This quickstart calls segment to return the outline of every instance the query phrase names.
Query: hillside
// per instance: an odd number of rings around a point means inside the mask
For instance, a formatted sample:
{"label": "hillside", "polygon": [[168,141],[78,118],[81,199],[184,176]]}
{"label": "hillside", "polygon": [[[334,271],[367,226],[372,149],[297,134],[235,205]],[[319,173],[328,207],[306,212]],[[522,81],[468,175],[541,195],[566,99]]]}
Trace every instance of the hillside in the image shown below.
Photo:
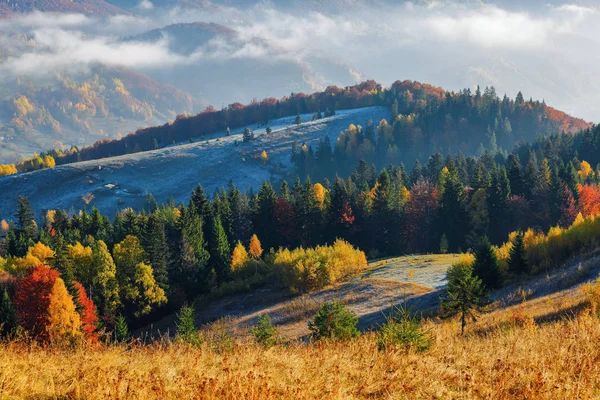
{"label": "hillside", "polygon": [[[172,195],[177,202],[188,201],[191,189],[201,182],[209,194],[226,185],[230,179],[246,190],[250,185],[257,189],[264,180],[278,179],[290,173],[290,157],[293,141],[316,143],[322,135],[329,133],[332,139],[351,123],[366,123],[369,119],[378,120],[389,117],[389,112],[383,108],[374,107],[345,111],[339,111],[332,117],[295,126],[293,117],[282,118],[270,122],[273,132],[270,136],[265,136],[265,125],[250,125],[258,139],[250,143],[242,143],[242,129],[232,130],[231,136],[226,137],[224,132],[219,132],[200,138],[192,138],[195,142],[137,154],[71,164],[35,172],[0,178],[0,218],[12,218],[16,199],[19,194],[28,196],[36,211],[46,208],[78,208],[95,206],[111,216],[115,211],[127,207],[141,208],[148,193],[152,193],[159,202],[166,202]],[[269,162],[265,165],[257,158],[264,149],[268,154]],[[94,198],[88,205],[82,199],[87,192],[93,194]],[[309,122],[312,115],[308,114],[301,116]],[[109,184],[118,185],[113,190],[105,187]]]}
{"label": "hillside", "polygon": [[126,394],[147,398],[178,398],[201,394],[204,398],[225,399],[251,398],[258,399],[283,399],[292,397],[300,399],[393,398],[530,398],[545,399],[568,398],[595,398],[599,383],[600,369],[595,361],[600,353],[597,343],[600,338],[597,317],[587,311],[590,303],[577,287],[525,302],[517,290],[511,295],[521,299],[520,303],[480,315],[478,322],[471,324],[465,336],[458,335],[460,329],[456,320],[427,320],[425,326],[435,339],[433,347],[424,353],[398,350],[378,351],[376,333],[368,333],[359,339],[348,341],[328,341],[312,345],[296,342],[265,349],[243,339],[231,337],[232,331],[227,319],[205,330],[207,340],[198,348],[184,344],[163,342],[150,346],[103,346],[79,351],[25,347],[18,343],[1,345],[0,365],[9,380],[2,392],[14,396],[87,396],[114,398]]}
{"label": "hillside", "polygon": [[190,95],[174,87],[154,81],[148,77],[123,68],[95,67],[87,74],[59,75],[49,80],[42,81],[20,78],[3,82],[0,105],[0,160],[10,163],[51,148],[67,150],[72,146],[88,145],[98,140],[118,138],[142,126],[154,125],[174,118],[176,114],[193,110],[196,102]]}
{"label": "hillside", "polygon": [[[458,255],[415,255],[370,262],[368,270],[362,274],[347,281],[319,291],[295,297],[283,290],[271,285],[249,293],[230,296],[209,302],[201,302],[197,310],[197,326],[207,326],[221,319],[226,320],[228,327],[237,337],[247,338],[247,328],[254,324],[260,315],[268,314],[284,336],[290,340],[300,339],[305,340],[308,336],[308,322],[321,304],[335,300],[341,301],[358,316],[358,327],[364,331],[375,328],[385,322],[384,314],[389,313],[390,306],[400,304],[405,301],[416,311],[434,314],[439,306],[439,298],[445,285],[446,271],[458,259]],[[135,333],[141,337],[159,337],[161,333],[172,333],[176,331],[174,315],[152,324],[152,329],[142,328]]]}

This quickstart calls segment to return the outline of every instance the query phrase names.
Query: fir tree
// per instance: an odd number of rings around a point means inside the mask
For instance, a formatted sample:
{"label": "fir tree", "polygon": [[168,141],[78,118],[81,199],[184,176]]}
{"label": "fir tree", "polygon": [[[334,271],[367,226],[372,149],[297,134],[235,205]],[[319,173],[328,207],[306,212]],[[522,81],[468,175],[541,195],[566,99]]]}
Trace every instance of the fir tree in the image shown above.
{"label": "fir tree", "polygon": [[298,113],[295,120],[295,124],[298,125],[302,124],[302,119],[299,113]]}

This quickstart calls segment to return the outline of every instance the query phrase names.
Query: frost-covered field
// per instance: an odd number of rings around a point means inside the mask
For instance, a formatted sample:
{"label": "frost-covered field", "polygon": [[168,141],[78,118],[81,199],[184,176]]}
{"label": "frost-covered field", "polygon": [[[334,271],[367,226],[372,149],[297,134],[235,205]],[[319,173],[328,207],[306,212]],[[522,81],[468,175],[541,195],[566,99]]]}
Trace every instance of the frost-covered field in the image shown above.
{"label": "frost-covered field", "polygon": [[[182,144],[152,151],[61,166],[52,169],[0,178],[0,219],[12,219],[16,206],[17,195],[24,195],[28,197],[38,215],[42,208],[88,209],[95,205],[105,214],[113,215],[117,210],[127,207],[141,208],[147,194],[152,193],[159,203],[167,201],[171,195],[177,202],[187,201],[192,190],[200,182],[210,194],[232,180],[239,188],[259,187],[265,179],[276,181],[292,173],[290,163],[291,146],[295,140],[315,146],[318,139],[327,133],[332,141],[351,123],[365,126],[371,117],[376,124],[381,118],[389,118],[389,111],[378,106],[352,110],[340,110],[332,117],[313,122],[309,113],[301,117],[306,122],[298,126],[294,124],[295,116],[270,121],[273,132],[267,136],[264,125],[249,126],[254,132],[257,139],[250,143],[242,143],[242,129],[233,130],[231,136],[225,136],[225,132],[217,132],[201,139],[195,138],[194,143]],[[270,158],[266,164],[260,161],[259,155],[264,149]],[[87,206],[82,197],[86,196],[92,199]],[[106,185],[116,185],[111,190]]]}

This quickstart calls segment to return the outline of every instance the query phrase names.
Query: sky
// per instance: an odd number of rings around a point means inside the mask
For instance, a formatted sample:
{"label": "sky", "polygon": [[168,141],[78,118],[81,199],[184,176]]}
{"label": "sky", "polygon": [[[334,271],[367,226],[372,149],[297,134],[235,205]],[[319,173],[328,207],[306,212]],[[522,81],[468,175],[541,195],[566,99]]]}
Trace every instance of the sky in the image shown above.
{"label": "sky", "polygon": [[[178,9],[157,12],[150,0],[140,3],[141,16],[118,16],[102,19],[75,14],[58,16],[38,12],[0,23],[0,31],[10,31],[30,34],[35,46],[12,40],[18,51],[0,61],[0,77],[26,76],[41,77],[61,71],[85,72],[88,67],[98,64],[126,67],[144,73],[198,63],[213,63],[217,66],[229,60],[265,60],[272,64],[294,62],[307,66],[316,78],[308,89],[320,89],[329,84],[348,85],[370,77],[387,86],[397,79],[419,80],[453,90],[469,87],[494,85],[498,93],[514,97],[520,89],[527,98],[540,99],[575,116],[594,122],[600,119],[600,8],[570,4],[544,5],[529,11],[517,11],[496,6],[480,6],[435,2],[428,5],[401,3],[371,7],[342,9],[329,13],[307,9],[280,9],[267,1],[242,12],[232,8],[223,8],[218,11],[191,12]],[[217,22],[238,31],[237,40],[215,39],[186,54],[176,54],[168,37],[153,43],[124,42],[119,39],[169,24],[194,21]],[[349,73],[337,78],[325,70],[332,63],[342,65]],[[272,94],[278,97],[290,86],[282,83],[282,92]]]}

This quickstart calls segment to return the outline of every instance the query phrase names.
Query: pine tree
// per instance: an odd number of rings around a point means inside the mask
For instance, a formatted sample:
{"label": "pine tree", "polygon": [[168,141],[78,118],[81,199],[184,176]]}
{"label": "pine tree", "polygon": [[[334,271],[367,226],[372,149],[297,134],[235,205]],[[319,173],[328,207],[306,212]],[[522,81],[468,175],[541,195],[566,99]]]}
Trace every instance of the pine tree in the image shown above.
{"label": "pine tree", "polygon": [[8,291],[5,287],[0,298],[0,336],[5,337],[13,333],[16,328],[16,312],[12,302],[9,295]]}
{"label": "pine tree", "polygon": [[478,247],[475,253],[475,261],[473,267],[473,273],[480,278],[486,288],[492,289],[499,288],[501,284],[501,278],[499,266],[496,254],[487,237],[484,237]]}
{"label": "pine tree", "polygon": [[296,118],[295,120],[295,124],[298,125],[302,124],[302,119],[299,113],[298,113]]}
{"label": "pine tree", "polygon": [[508,268],[510,272],[516,275],[526,274],[530,272],[529,265],[526,259],[526,256],[524,244],[524,236],[522,232],[518,232],[513,241],[508,261]]}
{"label": "pine tree", "polygon": [[220,217],[218,215],[212,218],[212,231],[210,241],[210,256],[211,264],[215,271],[218,284],[223,283],[230,276],[231,270],[231,252],[228,240],[222,225]]}

